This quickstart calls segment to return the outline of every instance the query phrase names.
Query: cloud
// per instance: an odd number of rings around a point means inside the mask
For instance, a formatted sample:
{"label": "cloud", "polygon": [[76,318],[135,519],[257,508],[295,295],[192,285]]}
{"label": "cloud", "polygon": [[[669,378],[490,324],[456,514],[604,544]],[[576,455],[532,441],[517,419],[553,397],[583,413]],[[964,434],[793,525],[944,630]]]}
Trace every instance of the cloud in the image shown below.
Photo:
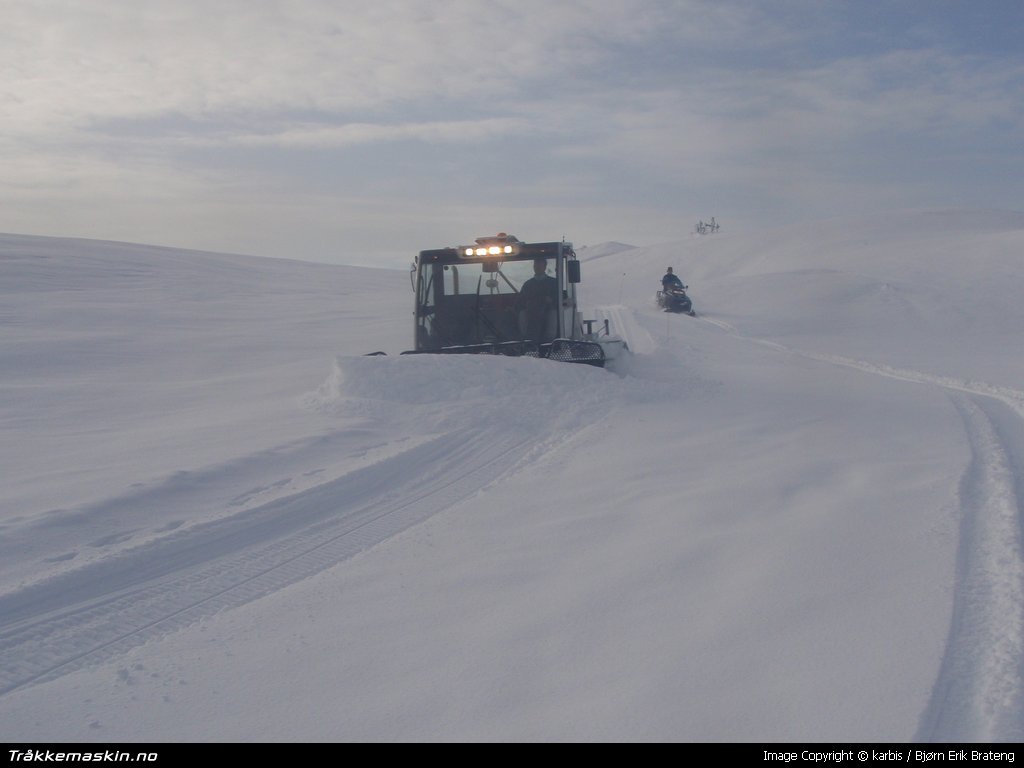
{"label": "cloud", "polygon": [[485,101],[514,97],[524,81],[542,78],[555,69],[569,77],[596,57],[608,43],[640,39],[664,13],[657,2],[631,15],[625,3],[570,3],[454,1],[433,5],[405,0],[378,0],[372,3],[307,0],[293,3],[225,0],[214,5],[187,0],[171,4],[113,0],[59,3],[14,1],[6,17],[0,64],[6,74],[2,105],[5,124],[26,129],[43,119],[58,129],[78,127],[97,119],[144,118],[167,114],[201,116],[303,109],[324,112],[367,111],[430,101]]}
{"label": "cloud", "polygon": [[414,140],[431,143],[474,142],[498,139],[505,136],[529,132],[529,124],[521,118],[488,118],[479,120],[450,121],[407,122],[394,125],[366,123],[352,123],[340,125],[311,125],[293,126],[277,131],[236,135],[229,138],[230,142],[252,147],[307,148],[344,147],[371,143]]}
{"label": "cloud", "polygon": [[[422,222],[455,221],[510,210],[537,222],[572,218],[603,229],[617,218],[644,223],[631,232],[609,233],[608,238],[638,242],[637,233],[676,232],[678,211],[743,217],[800,217],[810,211],[932,198],[1020,199],[1004,169],[1021,166],[1017,137],[1024,126],[1024,70],[1019,56],[990,54],[950,44],[946,26],[916,18],[886,25],[884,5],[858,4],[863,13],[801,0],[770,4],[665,0],[449,0],[445,2],[301,0],[147,3],[130,0],[14,0],[7,3],[0,33],[0,152],[6,160],[0,186],[0,230],[66,226],[64,233],[116,238],[145,238],[139,221],[166,232],[190,231],[203,248],[267,231],[269,217],[281,231],[335,233],[340,219],[367,232],[399,216]],[[928,163],[939,155],[960,177],[937,180]],[[104,232],[66,230],[102,218]]]}

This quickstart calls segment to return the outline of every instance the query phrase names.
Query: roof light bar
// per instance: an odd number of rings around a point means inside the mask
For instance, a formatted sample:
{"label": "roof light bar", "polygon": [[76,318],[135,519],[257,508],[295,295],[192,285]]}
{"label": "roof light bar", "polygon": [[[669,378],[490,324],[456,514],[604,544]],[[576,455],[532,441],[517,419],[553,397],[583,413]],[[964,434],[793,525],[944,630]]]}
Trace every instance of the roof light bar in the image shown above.
{"label": "roof light bar", "polygon": [[463,249],[463,255],[467,257],[473,257],[498,256],[506,254],[512,254],[514,251],[513,246],[509,245],[500,246],[496,245],[480,246],[472,247],[468,246]]}

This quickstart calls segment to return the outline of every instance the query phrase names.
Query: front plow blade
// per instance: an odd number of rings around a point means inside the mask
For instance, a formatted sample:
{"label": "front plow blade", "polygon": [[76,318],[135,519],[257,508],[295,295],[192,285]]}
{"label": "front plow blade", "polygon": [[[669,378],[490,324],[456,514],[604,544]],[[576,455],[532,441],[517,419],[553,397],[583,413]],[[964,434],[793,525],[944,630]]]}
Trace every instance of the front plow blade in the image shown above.
{"label": "front plow blade", "polygon": [[557,339],[551,342],[538,345],[531,342],[516,341],[443,347],[435,350],[413,350],[402,352],[403,355],[412,354],[482,354],[512,356],[523,356],[544,358],[561,362],[580,363],[601,367],[605,365],[605,353],[601,345],[594,342],[565,339]]}

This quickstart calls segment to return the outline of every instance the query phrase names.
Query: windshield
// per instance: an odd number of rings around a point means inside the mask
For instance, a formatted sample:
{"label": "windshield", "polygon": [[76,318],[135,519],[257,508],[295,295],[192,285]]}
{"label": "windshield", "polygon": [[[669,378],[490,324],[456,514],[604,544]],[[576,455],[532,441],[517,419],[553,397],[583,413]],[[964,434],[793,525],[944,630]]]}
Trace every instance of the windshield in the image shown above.
{"label": "windshield", "polygon": [[[443,271],[444,279],[444,294],[449,296],[471,294],[498,294],[517,293],[525,282],[534,275],[533,261],[509,261],[491,264],[496,271],[484,271],[484,264],[476,263],[465,263],[445,266]],[[545,274],[554,277],[553,261],[548,266]]]}
{"label": "windshield", "polygon": [[[417,350],[531,339],[535,341],[548,340],[558,334],[556,258],[546,259],[544,283],[530,282],[536,276],[534,259],[525,259],[483,263],[468,261],[443,264],[428,264],[421,270],[417,293]],[[535,328],[526,324],[529,319],[543,325]]]}

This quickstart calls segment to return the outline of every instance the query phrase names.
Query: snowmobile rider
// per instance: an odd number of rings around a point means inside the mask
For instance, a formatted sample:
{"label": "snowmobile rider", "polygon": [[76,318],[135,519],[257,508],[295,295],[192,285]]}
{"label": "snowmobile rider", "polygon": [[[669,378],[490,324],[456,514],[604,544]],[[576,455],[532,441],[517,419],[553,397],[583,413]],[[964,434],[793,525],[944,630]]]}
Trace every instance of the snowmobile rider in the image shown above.
{"label": "snowmobile rider", "polygon": [[679,277],[675,275],[671,266],[669,266],[665,275],[663,276],[662,281],[663,290],[667,292],[674,290],[683,290],[685,287]]}
{"label": "snowmobile rider", "polygon": [[557,280],[546,273],[547,260],[543,258],[534,259],[534,276],[523,283],[517,301],[520,318],[520,327],[525,339],[543,343],[551,341],[553,337],[554,317],[558,304],[558,295]]}

